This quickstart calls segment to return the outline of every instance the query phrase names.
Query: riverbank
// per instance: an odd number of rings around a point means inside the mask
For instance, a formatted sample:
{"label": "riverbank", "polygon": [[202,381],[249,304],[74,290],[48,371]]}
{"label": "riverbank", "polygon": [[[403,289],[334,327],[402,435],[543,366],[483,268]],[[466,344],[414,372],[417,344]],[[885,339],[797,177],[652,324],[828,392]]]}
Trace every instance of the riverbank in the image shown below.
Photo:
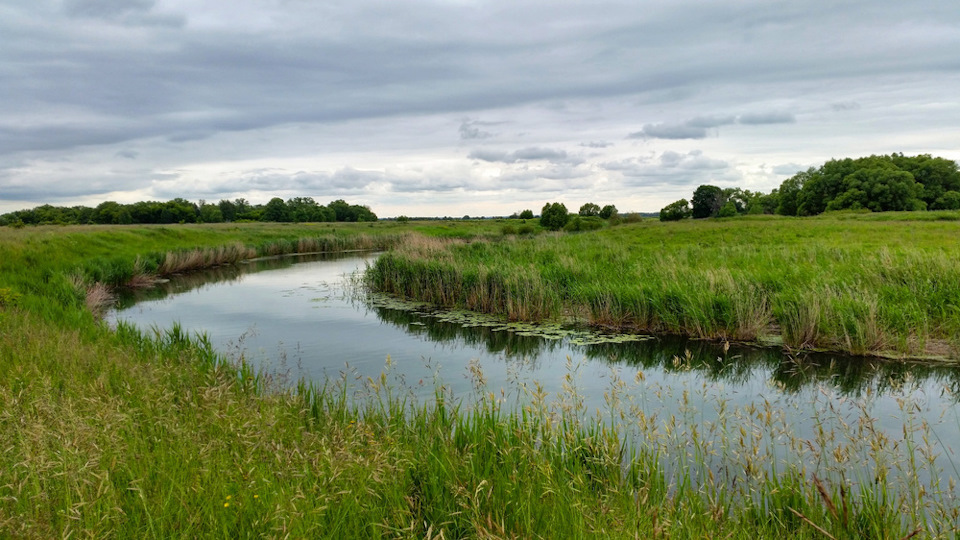
{"label": "riverbank", "polygon": [[665,223],[650,221],[579,234],[552,234],[529,238],[465,243],[428,238],[412,238],[376,261],[367,278],[375,290],[445,306],[506,315],[511,320],[527,321],[565,319],[617,330],[687,335],[698,338],[782,344],[793,349],[819,349],[863,355],[954,360],[960,357],[960,220],[917,220],[909,212],[877,221],[875,216],[858,214],[799,219],[768,217]]}
{"label": "riverbank", "polygon": [[[705,427],[691,417],[657,419],[635,414],[625,400],[611,410],[608,423],[579,408],[574,375],[568,393],[549,397],[529,388],[527,408],[503,411],[494,395],[462,404],[440,387],[431,403],[404,402],[387,377],[366,382],[338,381],[283,390],[272,385],[270,376],[214,351],[204,339],[174,328],[147,335],[123,325],[113,332],[88,312],[82,278],[120,285],[154,262],[159,268],[168,253],[215,253],[220,246],[300,245],[300,239],[322,237],[309,227],[231,226],[0,229],[0,536],[39,538],[74,536],[101,537],[533,537],[537,536],[797,538],[846,537],[903,537],[918,530],[929,536],[950,536],[957,526],[957,504],[947,478],[928,459],[931,448],[924,432],[913,429],[890,435],[874,429],[869,419],[831,418],[824,408],[824,439],[793,440],[791,455],[768,454],[765,442],[790,435],[773,410],[724,411],[724,420]],[[371,229],[359,225],[335,230],[334,236],[369,234]],[[406,229],[386,224],[373,232],[392,236]],[[624,399],[622,382],[610,381],[613,400]],[[808,457],[819,463],[817,478],[804,466]],[[867,466],[850,474],[852,458]]]}

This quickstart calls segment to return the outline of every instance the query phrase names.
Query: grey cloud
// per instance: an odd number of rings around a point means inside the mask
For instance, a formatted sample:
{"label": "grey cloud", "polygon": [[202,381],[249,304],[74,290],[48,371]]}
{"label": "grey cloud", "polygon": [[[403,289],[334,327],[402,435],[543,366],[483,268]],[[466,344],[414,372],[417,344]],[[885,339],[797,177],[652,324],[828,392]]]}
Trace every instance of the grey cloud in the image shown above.
{"label": "grey cloud", "polygon": [[703,127],[694,126],[683,124],[645,124],[640,131],[629,134],[628,138],[636,139],[645,138],[668,139],[704,139],[707,135],[707,130]]}
{"label": "grey cloud", "polygon": [[796,118],[792,113],[782,112],[769,112],[765,113],[757,113],[745,114],[738,117],[738,123],[746,125],[760,125],[775,124],[796,123]]}
{"label": "grey cloud", "polygon": [[684,153],[668,151],[663,152],[655,159],[635,158],[599,164],[604,170],[621,174],[629,186],[639,186],[668,185],[672,186],[689,185],[694,186],[719,180],[728,181],[739,178],[739,174],[724,160],[707,157],[699,149]]}
{"label": "grey cloud", "polygon": [[794,114],[782,112],[765,112],[761,113],[749,113],[738,116],[727,115],[721,116],[700,116],[692,118],[681,123],[667,123],[645,124],[640,131],[628,134],[628,138],[635,139],[666,139],[671,140],[694,139],[703,139],[707,137],[709,129],[738,123],[745,125],[758,125],[788,123],[794,123],[796,120]]}
{"label": "grey cloud", "polygon": [[614,146],[614,143],[606,141],[590,141],[588,142],[580,143],[580,147],[593,148],[600,149],[609,147]]}
{"label": "grey cloud", "polygon": [[852,101],[848,101],[844,102],[833,103],[831,106],[832,110],[837,112],[859,110],[861,106],[858,102]]}
{"label": "grey cloud", "polygon": [[736,116],[699,116],[701,117],[696,117],[685,122],[685,125],[693,127],[708,128],[713,128],[732,124],[736,122]]}
{"label": "grey cloud", "polygon": [[[513,152],[509,152],[487,149],[475,149],[467,156],[471,159],[476,159],[489,162],[500,162],[509,164],[525,161],[534,161],[543,160],[553,162],[562,162],[571,160],[566,151],[537,147],[528,147]],[[571,161],[579,161],[576,158]]]}
{"label": "grey cloud", "polygon": [[114,157],[118,157],[131,160],[135,159],[139,156],[138,152],[131,150],[121,150],[116,153]]}
{"label": "grey cloud", "polygon": [[164,15],[153,13],[155,0],[66,0],[63,5],[64,12],[70,17],[100,19],[105,21],[134,26],[162,26],[179,27],[184,25],[185,21],[184,17],[175,15]]}
{"label": "grey cloud", "polygon": [[459,127],[460,139],[463,140],[473,140],[486,139],[492,137],[493,133],[482,130],[481,127],[496,125],[499,123],[493,122],[487,122],[464,120]]}

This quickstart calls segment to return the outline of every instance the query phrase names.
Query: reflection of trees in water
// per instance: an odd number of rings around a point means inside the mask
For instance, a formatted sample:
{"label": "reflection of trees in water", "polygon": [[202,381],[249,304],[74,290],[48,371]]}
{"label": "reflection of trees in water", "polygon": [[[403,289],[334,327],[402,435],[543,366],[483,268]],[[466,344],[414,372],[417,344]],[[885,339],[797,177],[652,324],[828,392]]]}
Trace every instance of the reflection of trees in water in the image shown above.
{"label": "reflection of trees in water", "polygon": [[620,343],[607,343],[576,346],[563,341],[483,327],[470,327],[403,310],[380,307],[370,307],[382,320],[437,342],[459,341],[508,358],[538,359],[541,355],[563,348],[573,349],[587,358],[612,364],[637,366],[646,369],[658,369],[668,373],[696,371],[708,380],[742,386],[759,375],[768,376],[784,392],[794,393],[812,385],[825,384],[848,396],[861,396],[869,387],[872,391],[882,394],[911,383],[932,379],[943,384],[956,395],[960,395],[960,368],[946,365],[894,361],[834,354],[807,352],[786,355],[780,349],[732,345],[725,351],[722,344],[679,337],[664,336],[643,341]]}
{"label": "reflection of trees in water", "polygon": [[171,276],[168,280],[161,282],[150,288],[119,291],[117,309],[126,309],[139,302],[165,299],[169,296],[197,290],[207,286],[239,280],[244,275],[263,271],[287,268],[297,263],[317,261],[334,260],[356,256],[355,253],[344,254],[336,253],[321,253],[304,255],[290,255],[251,260],[239,264],[210,268],[201,271]]}
{"label": "reflection of trees in water", "polygon": [[[732,345],[726,352],[719,343],[665,336],[637,342],[573,345],[566,341],[479,326],[471,327],[407,311],[366,304],[382,320],[438,343],[457,341],[505,358],[535,364],[541,356],[562,349],[575,351],[576,355],[612,364],[624,364],[673,373],[694,370],[708,380],[738,385],[769,373],[770,380],[786,392],[797,392],[805,387],[824,383],[844,395],[859,396],[869,388],[880,394],[919,382],[937,381],[955,396],[960,396],[960,367],[935,363],[889,361],[880,359],[807,352],[790,355],[776,349]],[[155,300],[214,284],[235,281],[249,273],[288,267],[299,262],[341,259],[355,254],[318,254],[264,259],[177,276],[152,288],[121,293],[119,309],[127,308],[140,301]],[[364,303],[361,297],[355,297],[356,302]]]}
{"label": "reflection of trees in water", "polygon": [[482,326],[470,327],[457,323],[442,321],[435,318],[408,311],[376,306],[369,307],[381,320],[404,329],[409,332],[424,336],[433,341],[441,343],[445,342],[458,341],[468,345],[485,349],[489,354],[502,355],[508,359],[518,358],[533,363],[543,354],[564,346],[560,340],[552,340],[537,336],[523,335],[508,331],[495,331],[491,328]]}

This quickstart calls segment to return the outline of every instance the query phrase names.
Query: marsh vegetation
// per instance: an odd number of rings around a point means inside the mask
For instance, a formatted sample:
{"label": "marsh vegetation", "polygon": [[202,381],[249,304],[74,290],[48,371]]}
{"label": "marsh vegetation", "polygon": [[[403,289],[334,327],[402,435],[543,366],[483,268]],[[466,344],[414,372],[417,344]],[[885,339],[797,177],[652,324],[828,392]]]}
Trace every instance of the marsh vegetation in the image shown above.
{"label": "marsh vegetation", "polygon": [[[215,349],[210,340],[178,325],[150,332],[122,323],[112,330],[86,308],[90,287],[142,283],[152,276],[266,254],[390,247],[370,269],[371,284],[435,303],[506,314],[513,320],[572,319],[613,328],[645,327],[706,337],[750,339],[780,335],[786,344],[915,355],[943,345],[948,356],[956,353],[956,222],[830,217],[802,220],[742,220],[671,224],[648,221],[590,232],[503,237],[498,223],[214,226],[0,229],[0,536],[179,537],[531,537],[564,532],[574,536],[873,538],[952,537],[960,522],[952,441],[938,438],[945,428],[918,415],[931,395],[952,395],[950,368],[896,367],[876,361],[875,384],[852,392],[827,384],[808,401],[735,403],[722,394],[723,380],[704,376],[701,383],[670,391],[652,377],[653,363],[609,372],[601,411],[590,409],[576,361],[562,367],[561,387],[549,392],[534,382],[505,388],[519,399],[506,403],[481,364],[467,367],[471,393],[454,393],[442,379],[426,381],[428,397],[412,396],[398,366],[388,361],[378,376],[357,378],[348,371],[329,380],[280,385],[274,375]],[[691,349],[658,361],[680,374],[734,373],[740,360],[716,361]],[[911,373],[943,368],[943,383],[919,393]],[[791,406],[820,426],[811,434],[799,432],[787,415]],[[873,408],[880,385],[896,405],[881,415]],[[794,312],[799,328],[812,327],[811,339],[789,329]],[[677,404],[670,412],[650,413],[661,401]],[[802,314],[813,305],[823,316]]]}

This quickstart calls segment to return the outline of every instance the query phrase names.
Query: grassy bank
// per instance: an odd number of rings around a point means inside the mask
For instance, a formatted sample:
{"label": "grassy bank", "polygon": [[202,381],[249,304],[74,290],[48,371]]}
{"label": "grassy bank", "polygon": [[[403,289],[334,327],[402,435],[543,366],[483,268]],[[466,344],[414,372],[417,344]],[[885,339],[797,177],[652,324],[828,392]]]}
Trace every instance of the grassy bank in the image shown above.
{"label": "grassy bank", "polygon": [[[292,390],[275,387],[269,374],[254,373],[239,360],[221,357],[203,340],[175,328],[149,336],[124,326],[113,332],[88,312],[76,276],[104,283],[126,283],[136,274],[138,257],[146,274],[161,267],[168,254],[241,245],[260,253],[265,245],[299,246],[302,238],[320,239],[308,229],[258,226],[235,227],[28,229],[0,233],[0,537],[184,538],[207,537],[445,537],[731,537],[900,538],[918,530],[923,536],[950,536],[957,527],[959,506],[932,460],[928,434],[919,426],[889,436],[877,430],[866,411],[861,419],[834,417],[822,406],[824,431],[811,441],[797,439],[769,405],[732,411],[718,401],[719,419],[705,426],[694,411],[669,419],[644,416],[629,401],[630,381],[611,380],[609,415],[600,420],[584,412],[572,367],[567,391],[552,397],[528,388],[525,408],[505,411],[483,387],[480,369],[473,372],[481,397],[476,402],[460,403],[439,386],[434,402],[413,403],[391,376],[361,382],[346,378],[319,388],[304,384]],[[335,232],[357,243],[394,240],[358,237],[370,229],[348,227]],[[772,441],[787,441],[778,455]]]}
{"label": "grassy bank", "polygon": [[941,213],[919,221],[914,214],[886,215],[881,222],[871,215],[842,215],[803,219],[763,217],[728,220],[664,223],[651,221],[580,234],[543,235],[535,238],[471,243],[415,238],[377,261],[368,279],[375,289],[435,303],[491,313],[501,313],[514,320],[571,318],[598,326],[733,340],[778,339],[793,348],[821,348],[854,353],[957,358],[960,348],[960,223],[957,213]]}

